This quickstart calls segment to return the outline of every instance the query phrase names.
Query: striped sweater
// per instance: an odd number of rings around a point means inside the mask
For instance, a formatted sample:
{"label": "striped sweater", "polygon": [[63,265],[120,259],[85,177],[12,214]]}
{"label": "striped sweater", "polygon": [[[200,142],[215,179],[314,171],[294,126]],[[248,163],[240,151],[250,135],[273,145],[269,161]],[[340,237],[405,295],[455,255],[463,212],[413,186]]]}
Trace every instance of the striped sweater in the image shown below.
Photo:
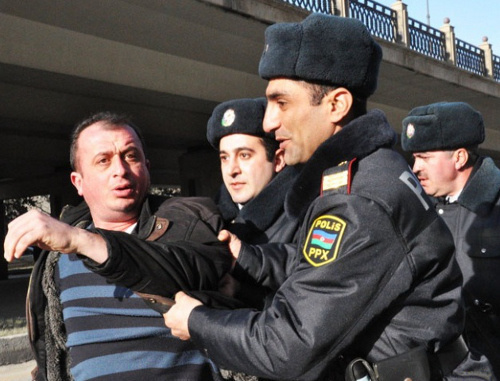
{"label": "striped sweater", "polygon": [[217,369],[206,356],[189,342],[179,340],[171,335],[170,330],[165,327],[162,315],[146,306],[143,300],[128,289],[108,283],[104,278],[89,271],[76,254],[61,255],[57,265],[56,278],[59,287],[67,338],[67,346],[70,350],[71,372],[75,381],[92,380],[98,381],[111,380],[211,380],[219,378],[212,373]]}

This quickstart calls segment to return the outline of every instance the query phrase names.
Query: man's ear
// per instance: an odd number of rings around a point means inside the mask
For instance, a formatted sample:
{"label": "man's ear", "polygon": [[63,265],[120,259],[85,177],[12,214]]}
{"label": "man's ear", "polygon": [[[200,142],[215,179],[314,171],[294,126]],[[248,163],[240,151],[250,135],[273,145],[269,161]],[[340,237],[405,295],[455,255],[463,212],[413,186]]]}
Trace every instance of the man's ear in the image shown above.
{"label": "man's ear", "polygon": [[279,173],[285,166],[286,165],[284,155],[285,151],[282,149],[280,148],[276,150],[274,161],[274,171],[277,173]]}
{"label": "man's ear", "polygon": [[464,168],[466,165],[469,159],[469,152],[464,148],[458,148],[453,154],[453,158],[456,170],[460,170]]}
{"label": "man's ear", "polygon": [[78,194],[81,196],[83,196],[82,177],[80,173],[73,171],[70,176],[71,181],[77,190]]}
{"label": "man's ear", "polygon": [[342,123],[346,118],[350,112],[353,104],[353,97],[349,90],[342,87],[340,87],[331,91],[326,95],[326,99],[330,114],[330,118],[331,122],[335,125],[340,125],[342,126],[346,123]]}

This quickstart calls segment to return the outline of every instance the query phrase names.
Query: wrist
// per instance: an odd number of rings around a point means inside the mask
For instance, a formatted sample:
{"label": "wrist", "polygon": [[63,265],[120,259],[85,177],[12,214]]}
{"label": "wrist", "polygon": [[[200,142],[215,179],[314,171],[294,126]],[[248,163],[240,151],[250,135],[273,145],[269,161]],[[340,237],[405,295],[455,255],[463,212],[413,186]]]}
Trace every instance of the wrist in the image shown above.
{"label": "wrist", "polygon": [[99,264],[103,263],[109,258],[106,242],[102,236],[98,234],[90,232],[86,230],[77,228],[76,243],[76,248],[75,252],[85,256],[90,259]]}

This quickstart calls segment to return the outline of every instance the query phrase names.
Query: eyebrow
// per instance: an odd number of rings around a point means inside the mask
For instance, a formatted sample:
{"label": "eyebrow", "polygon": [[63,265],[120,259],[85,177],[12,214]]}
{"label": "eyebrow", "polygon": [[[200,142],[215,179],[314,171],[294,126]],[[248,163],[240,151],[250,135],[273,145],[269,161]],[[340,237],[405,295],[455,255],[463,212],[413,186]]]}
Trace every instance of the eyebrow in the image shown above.
{"label": "eyebrow", "polygon": [[269,94],[266,94],[267,99],[270,100],[275,100],[280,97],[290,95],[286,92],[282,91],[275,91]]}
{"label": "eyebrow", "polygon": [[[119,155],[126,154],[132,152],[141,152],[141,149],[136,145],[129,145],[122,150],[118,153]],[[114,150],[110,149],[111,150],[102,150],[97,152],[93,157],[95,158],[102,155],[115,155],[116,152]]]}
{"label": "eyebrow", "polygon": [[[241,147],[237,147],[233,149],[229,150],[232,152],[237,151],[235,152],[246,151],[244,150],[248,151],[255,152],[255,149],[249,147],[243,146]],[[225,153],[226,154],[229,152],[226,150],[219,150],[219,154]]]}

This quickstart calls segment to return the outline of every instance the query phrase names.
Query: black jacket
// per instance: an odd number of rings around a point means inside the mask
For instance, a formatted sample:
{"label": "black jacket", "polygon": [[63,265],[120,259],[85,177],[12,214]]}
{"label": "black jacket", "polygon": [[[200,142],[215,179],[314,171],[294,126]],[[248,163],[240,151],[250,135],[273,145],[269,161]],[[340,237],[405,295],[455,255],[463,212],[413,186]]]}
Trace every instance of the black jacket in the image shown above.
{"label": "black jacket", "polygon": [[495,165],[491,158],[480,158],[476,164],[472,173],[456,203],[448,204],[436,200],[436,209],[451,230],[455,242],[457,259],[464,276],[464,291],[467,310],[465,337],[472,349],[486,355],[494,367],[496,376],[500,379],[500,224],[500,171]]}
{"label": "black jacket", "polygon": [[302,380],[343,379],[346,362],[358,356],[377,361],[405,352],[414,347],[423,346],[432,352],[458,337],[462,331],[464,314],[460,300],[462,278],[455,258],[452,238],[444,223],[438,216],[404,159],[389,148],[394,144],[396,135],[381,112],[374,111],[356,119],[321,145],[307,163],[287,196],[286,209],[289,214],[303,219],[297,247],[286,245],[243,246],[237,263],[259,282],[278,289],[271,306],[261,312],[242,310],[230,312],[213,310],[203,306],[195,308],[189,317],[189,327],[192,338],[220,366],[267,378]]}
{"label": "black jacket", "polygon": [[[217,241],[217,234],[222,226],[222,220],[212,200],[203,198],[174,198],[166,200],[151,196],[143,206],[135,233],[130,235],[125,233],[96,229],[107,241],[109,259],[100,265],[82,257],[89,268],[112,282],[139,292],[149,305],[161,311],[161,301],[167,301],[179,290],[198,290],[217,291],[220,277],[230,269],[232,260],[226,245]],[[38,369],[36,376],[36,380],[70,380],[67,365],[68,357],[64,343],[65,335],[57,289],[53,277],[54,268],[60,254],[52,252],[42,252],[34,267],[31,278],[27,303],[29,337]],[[83,202],[78,207],[66,207],[61,216],[61,220],[69,224],[86,228],[91,221],[89,209]],[[195,291],[194,295],[208,303],[214,305],[206,293],[198,295]],[[215,305],[220,305],[216,298]],[[45,329],[50,324],[51,329]]]}
{"label": "black jacket", "polygon": [[[275,176],[258,195],[240,209],[233,201],[224,184],[222,185],[216,198],[216,202],[225,223],[225,228],[235,234],[244,242],[250,244],[262,244],[270,242],[283,242],[290,243],[295,241],[299,225],[299,220],[285,213],[284,206],[285,198],[287,193],[300,171],[299,167],[288,166]],[[235,296],[247,306],[262,309],[266,304],[270,303],[274,290],[256,284],[252,277],[249,276],[237,265],[231,274],[239,283],[238,290]]]}

